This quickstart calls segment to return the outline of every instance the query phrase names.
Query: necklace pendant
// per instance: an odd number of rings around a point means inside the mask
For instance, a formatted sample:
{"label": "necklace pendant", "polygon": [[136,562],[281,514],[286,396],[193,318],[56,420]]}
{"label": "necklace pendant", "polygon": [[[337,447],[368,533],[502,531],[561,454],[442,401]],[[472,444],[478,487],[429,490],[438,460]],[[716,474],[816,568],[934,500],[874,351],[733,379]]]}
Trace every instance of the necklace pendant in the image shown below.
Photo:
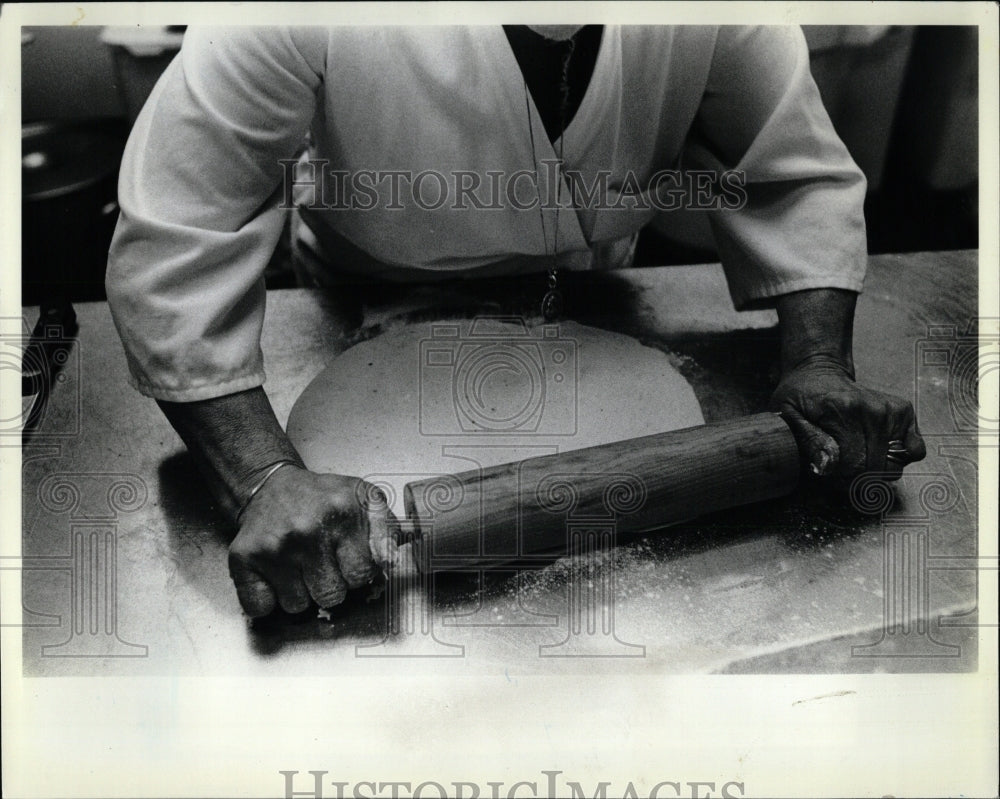
{"label": "necklace pendant", "polygon": [[552,322],[557,320],[562,314],[564,305],[562,292],[556,288],[552,288],[547,291],[543,298],[541,305],[541,312],[546,322]]}

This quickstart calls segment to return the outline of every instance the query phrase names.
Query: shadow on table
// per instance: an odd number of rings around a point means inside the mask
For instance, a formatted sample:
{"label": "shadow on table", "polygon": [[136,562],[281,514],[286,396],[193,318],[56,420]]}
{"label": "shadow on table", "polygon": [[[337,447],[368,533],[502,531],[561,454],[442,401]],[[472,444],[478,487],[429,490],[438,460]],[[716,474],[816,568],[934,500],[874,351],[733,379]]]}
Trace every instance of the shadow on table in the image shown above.
{"label": "shadow on table", "polygon": [[[643,556],[661,563],[754,538],[776,537],[793,551],[819,550],[833,539],[858,535],[878,523],[826,495],[802,490],[792,496],[714,514],[651,533],[618,536],[618,550],[624,551],[641,540]],[[186,582],[226,613],[235,610],[234,592],[225,570],[225,554],[233,533],[232,525],[214,506],[201,481],[191,479],[197,473],[194,461],[187,453],[179,453],[160,464],[160,495],[172,551]],[[354,644],[377,643],[387,636],[389,611],[384,594],[368,588],[352,591],[343,604],[329,611],[329,619],[319,618],[316,606],[296,615],[278,611],[249,625],[250,646],[259,656],[272,656],[288,647],[313,646],[321,642]],[[436,616],[475,608],[517,589],[518,577],[511,568],[493,573],[439,573],[434,576],[431,604]],[[546,580],[547,590],[561,597],[572,569],[554,569],[554,579]],[[531,569],[537,571],[559,560],[559,552],[544,561],[533,560]],[[242,622],[233,611],[233,624]]]}
{"label": "shadow on table", "polygon": [[[229,544],[235,534],[233,525],[216,506],[199,475],[195,460],[186,452],[181,452],[164,460],[158,470],[160,500],[167,528],[170,555],[183,575],[184,582],[209,600],[217,609],[227,613],[236,609],[235,592],[227,573],[226,558]],[[334,610],[330,621],[319,620],[315,606],[300,614],[288,614],[279,610],[266,619],[254,621],[250,626],[251,645],[258,654],[267,655],[278,651],[285,645],[298,641],[333,640],[344,637],[378,640],[384,635],[384,602],[380,599],[368,601],[361,590],[352,593],[342,606]],[[244,621],[233,612],[232,624],[240,624]]]}
{"label": "shadow on table", "polygon": [[[850,507],[845,499],[807,486],[788,496],[718,512],[649,532],[616,535],[616,545],[622,557],[613,557],[601,562],[602,568],[620,568],[626,552],[634,547],[647,560],[661,564],[755,539],[774,538],[791,553],[820,552],[832,542],[864,535],[879,527],[878,517],[863,514]],[[510,570],[495,573],[442,573],[435,575],[435,606],[452,607],[477,601],[481,603],[508,594],[517,587]],[[546,581],[550,588],[562,590],[572,569],[558,569],[561,579]],[[529,569],[543,569],[560,559],[562,553],[555,553],[545,562],[533,557]]]}
{"label": "shadow on table", "polygon": [[[419,284],[382,282],[340,286],[325,292],[342,317],[349,321],[350,335],[358,340],[371,338],[379,333],[387,319],[396,322],[422,322],[445,318],[473,318],[477,316],[516,316],[528,321],[541,321],[541,302],[547,290],[546,274],[470,279],[451,279]],[[639,290],[626,279],[613,273],[560,273],[559,288],[564,297],[565,317],[586,324],[626,332],[633,328],[641,306]]]}

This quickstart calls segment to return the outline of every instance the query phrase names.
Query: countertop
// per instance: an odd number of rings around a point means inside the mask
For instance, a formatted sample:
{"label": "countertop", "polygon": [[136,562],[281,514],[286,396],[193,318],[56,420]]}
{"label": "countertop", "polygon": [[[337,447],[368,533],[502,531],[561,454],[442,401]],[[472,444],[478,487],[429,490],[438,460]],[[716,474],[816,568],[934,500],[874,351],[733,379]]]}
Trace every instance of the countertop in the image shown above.
{"label": "countertop", "polygon": [[[889,495],[875,482],[851,503],[838,503],[805,488],[786,499],[764,502],[619,542],[594,577],[613,589],[612,622],[570,613],[572,571],[565,559],[540,570],[408,582],[374,600],[353,597],[327,621],[313,613],[250,625],[241,613],[226,567],[227,544],[234,531],[214,509],[191,459],[155,404],[127,386],[125,359],[105,302],[76,305],[81,329],[61,381],[56,384],[40,431],[22,452],[22,556],[5,556],[3,568],[22,570],[25,675],[77,675],[407,673],[567,673],[607,669],[664,672],[771,672],[974,671],[977,571],[989,559],[977,558],[978,474],[975,391],[983,338],[977,332],[978,260],[976,251],[873,256],[855,327],[855,358],[860,382],[913,400],[928,447],[927,460],[911,466]],[[734,313],[719,265],[641,269],[572,278],[568,300],[573,319],[629,334],[666,352],[695,388],[708,422],[764,409],[778,353],[772,312]],[[297,396],[323,367],[353,342],[414,318],[453,312],[457,300],[448,288],[369,295],[363,307],[304,288],[269,292],[262,344],[268,378],[265,388],[283,424]],[[387,636],[388,609],[397,615],[421,621]],[[519,299],[494,287],[487,292],[497,307]],[[25,319],[33,324],[38,309],[26,308]]]}

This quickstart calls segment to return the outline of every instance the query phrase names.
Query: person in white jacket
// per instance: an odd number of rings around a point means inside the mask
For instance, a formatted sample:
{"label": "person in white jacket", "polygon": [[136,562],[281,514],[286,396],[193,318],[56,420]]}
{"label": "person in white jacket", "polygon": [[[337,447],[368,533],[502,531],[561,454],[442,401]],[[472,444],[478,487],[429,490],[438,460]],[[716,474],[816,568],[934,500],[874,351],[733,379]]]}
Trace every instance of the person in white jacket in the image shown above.
{"label": "person in white jacket", "polygon": [[[782,337],[782,376],[771,403],[792,426],[808,467],[828,480],[844,483],[863,471],[896,471],[925,455],[910,403],[856,384],[851,349],[854,306],[865,273],[864,177],[834,132],[810,74],[802,31],[793,27],[484,26],[189,29],[180,53],[158,83],[133,128],[119,178],[121,215],[108,262],[107,293],[136,388],[157,401],[204,470],[217,497],[239,526],[230,550],[230,569],[242,607],[251,616],[335,605],[375,574],[357,477],[309,473],[279,425],[267,399],[259,340],[265,301],[263,273],[280,236],[290,201],[298,202],[300,245],[319,284],[330,269],[395,281],[474,276],[614,268],[630,265],[637,233],[655,213],[679,201],[707,207],[735,307],[777,307]],[[311,143],[306,157],[296,159],[307,136]]]}

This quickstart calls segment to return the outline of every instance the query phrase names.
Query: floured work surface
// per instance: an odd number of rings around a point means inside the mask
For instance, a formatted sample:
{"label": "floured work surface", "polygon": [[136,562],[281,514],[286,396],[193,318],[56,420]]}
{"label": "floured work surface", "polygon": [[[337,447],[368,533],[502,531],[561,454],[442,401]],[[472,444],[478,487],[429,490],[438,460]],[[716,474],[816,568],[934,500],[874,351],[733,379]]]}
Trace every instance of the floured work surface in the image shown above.
{"label": "floured work surface", "polygon": [[[24,666],[27,674],[200,674],[468,673],[610,671],[954,671],[975,668],[976,508],[978,483],[974,418],[975,381],[963,364],[977,361],[981,341],[968,329],[976,308],[976,253],[931,253],[872,258],[866,290],[859,303],[854,350],[861,382],[914,399],[929,451],[928,460],[910,467],[890,498],[875,486],[855,499],[869,514],[802,495],[726,512],[594,550],[589,570],[580,572],[568,558],[538,569],[441,577],[432,584],[404,585],[395,598],[397,636],[386,636],[385,597],[369,602],[357,595],[328,622],[309,614],[249,628],[243,619],[225,565],[232,528],[212,510],[193,464],[153,402],[124,388],[126,369],[105,304],[80,304],[79,375],[70,368],[53,393],[42,431],[25,450],[23,473],[23,557],[7,565],[22,570]],[[570,299],[570,312],[582,321],[626,334],[662,350],[693,387],[708,422],[763,410],[777,356],[772,317],[732,313],[718,266],[640,270],[589,279],[593,308]],[[314,291],[280,291],[269,294],[263,341],[269,394],[282,423],[310,381],[376,324],[389,337],[414,321],[405,302],[366,309],[362,336],[344,332],[338,307]],[[600,413],[581,410],[576,426],[613,439],[659,429],[645,412],[623,420],[628,432],[603,430]],[[614,401],[653,409],[663,397],[639,396],[626,363]],[[471,406],[481,423],[498,424],[531,403],[531,392],[507,409]],[[683,298],[693,284],[717,302],[696,319]],[[402,443],[399,431],[378,430],[373,442]],[[420,374],[399,382],[420,398]],[[424,323],[456,315],[442,303],[440,314],[423,314]],[[562,446],[570,437],[560,436],[542,445]],[[431,417],[427,422],[442,426],[449,417]],[[396,656],[438,655],[430,661]]]}

